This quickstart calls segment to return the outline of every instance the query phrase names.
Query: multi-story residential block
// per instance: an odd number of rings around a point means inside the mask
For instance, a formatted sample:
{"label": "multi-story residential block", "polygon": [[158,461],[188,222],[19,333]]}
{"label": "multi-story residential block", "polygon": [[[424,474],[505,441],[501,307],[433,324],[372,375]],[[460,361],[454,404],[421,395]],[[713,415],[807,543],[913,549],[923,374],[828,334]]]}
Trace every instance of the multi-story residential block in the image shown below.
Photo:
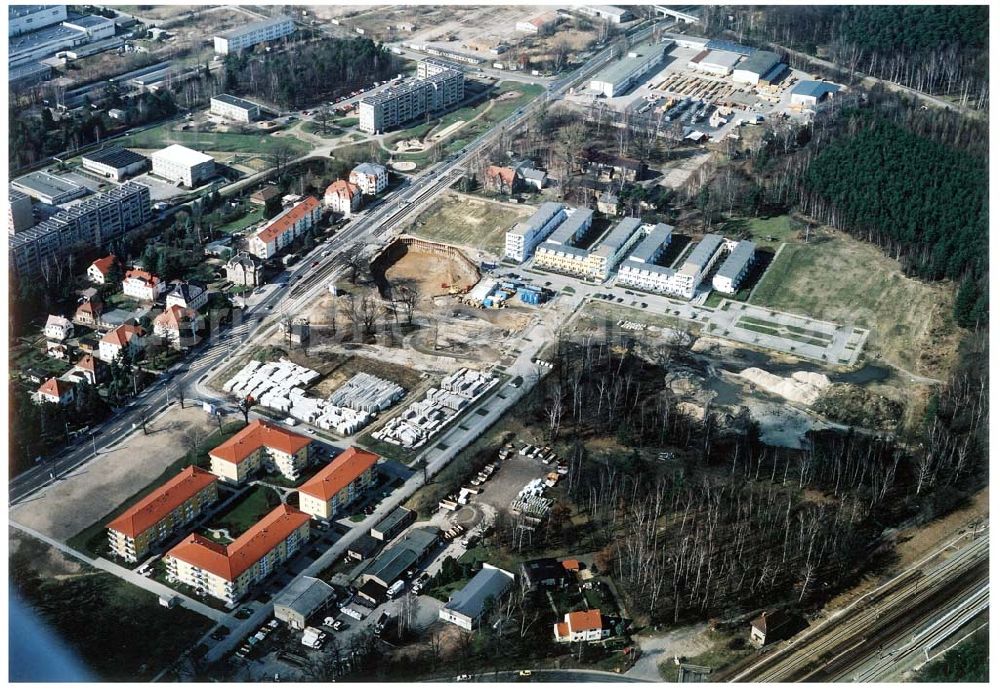
{"label": "multi-story residential block", "polygon": [[687,299],[694,297],[695,291],[705,277],[715,265],[725,249],[725,243],[723,238],[717,235],[709,234],[702,239],[675,274],[674,279],[671,283],[671,292]]}
{"label": "multi-story residential block", "polygon": [[190,188],[196,187],[215,174],[215,161],[211,156],[180,145],[174,144],[155,152],[151,155],[152,165],[152,173],[171,182],[184,185]]}
{"label": "multi-story residential block", "polygon": [[575,246],[589,230],[593,219],[593,211],[581,208],[572,211],[567,217],[552,233],[549,238],[536,247],[534,265],[535,267],[573,275],[583,275],[586,271],[588,250]]}
{"label": "multi-story residential block", "polygon": [[588,642],[599,641],[610,635],[610,628],[606,625],[604,617],[599,609],[570,612],[564,616],[564,621],[553,624],[555,641],[561,643]]}
{"label": "multi-story residential block", "polygon": [[673,227],[666,224],[660,223],[650,229],[645,238],[620,265],[616,280],[617,284],[650,292],[669,293],[672,280],[675,272],[672,268],[660,265],[658,262],[671,242]]}
{"label": "multi-story residential block", "polygon": [[630,217],[622,220],[589,251],[585,271],[587,277],[602,281],[607,280],[622,259],[643,237],[641,219]]}
{"label": "multi-story residential block", "polygon": [[712,279],[712,284],[714,289],[727,294],[734,294],[739,290],[744,280],[752,267],[755,255],[756,248],[755,244],[749,241],[744,240],[737,242],[726,242],[730,252]]}
{"label": "multi-story residential block", "polygon": [[309,541],[310,516],[283,503],[268,514],[233,542],[223,546],[197,534],[192,534],[168,552],[164,558],[169,579],[181,582],[225,603],[232,607],[245,596],[253,585],[265,579]]}
{"label": "multi-story residential block", "polygon": [[85,154],[82,158],[83,168],[119,183],[126,178],[143,172],[149,168],[150,162],[148,158],[130,150],[115,145],[96,152]]}
{"label": "multi-story residential block", "polygon": [[57,341],[63,341],[72,336],[74,328],[71,320],[59,315],[49,315],[44,330],[44,334],[48,340]]}
{"label": "multi-story residential block", "polygon": [[418,66],[418,73],[426,76],[410,79],[376,94],[364,97],[359,104],[359,130],[369,133],[380,133],[428,113],[452,107],[464,99],[464,73],[442,65],[437,61],[422,61]]}
{"label": "multi-story residential block", "polygon": [[327,187],[324,197],[324,204],[345,217],[349,217],[360,208],[362,200],[362,193],[358,186],[345,180],[336,180]]}
{"label": "multi-story residential block", "polygon": [[112,553],[128,562],[138,562],[154,547],[197,519],[218,499],[218,480],[216,476],[195,466],[189,466],[135,504],[107,525],[109,544]]}
{"label": "multi-story residential block", "polygon": [[356,185],[365,195],[374,196],[382,192],[388,185],[388,172],[385,166],[375,163],[366,162],[360,164],[353,169],[349,176],[349,183]]}
{"label": "multi-story residential block", "polygon": [[250,101],[227,94],[220,94],[211,98],[210,103],[210,113],[237,122],[250,123],[260,118],[260,106]]}
{"label": "multi-story residential block", "polygon": [[157,276],[140,268],[134,268],[127,271],[122,282],[122,288],[124,295],[146,302],[154,302],[167,290],[167,285]]}
{"label": "multi-story residential block", "polygon": [[262,467],[279,472],[290,481],[297,481],[301,470],[310,463],[310,438],[293,432],[277,425],[259,420],[254,420],[230,439],[210,451],[211,471],[225,481],[236,484],[242,484]]}
{"label": "multi-story residential block", "polygon": [[9,234],[13,235],[29,228],[34,225],[33,210],[33,205],[30,197],[22,192],[10,187],[8,194],[8,226]]}
{"label": "multi-story residential block", "polygon": [[123,237],[125,233],[148,222],[152,216],[149,187],[134,182],[129,182],[119,188],[94,196],[57,213],[48,219],[12,237],[9,244],[9,264],[19,275],[26,276],[37,272],[43,264],[52,262],[74,250],[81,248],[105,248],[113,241]]}
{"label": "multi-story residential block", "polygon": [[33,397],[34,402],[39,404],[44,403],[50,403],[62,406],[68,405],[74,401],[75,395],[75,388],[71,382],[55,378],[50,378],[42,384],[35,393]]}
{"label": "multi-story residential block", "polygon": [[123,324],[104,335],[99,344],[99,358],[103,361],[110,364],[125,352],[134,357],[142,352],[144,345],[143,341],[144,331],[141,327],[130,324]]}
{"label": "multi-story residential block", "polygon": [[506,234],[505,241],[505,255],[518,262],[523,262],[530,258],[538,244],[544,240],[566,217],[565,209],[561,204],[554,202],[544,202],[530,218],[513,226]]}
{"label": "multi-story residential block", "polygon": [[352,446],[339,455],[329,464],[298,488],[300,509],[315,517],[331,520],[342,510],[359,498],[371,487],[375,484],[377,476],[376,467],[379,456]]}
{"label": "multi-story residential block", "polygon": [[248,242],[248,249],[250,253],[262,259],[268,259],[274,256],[315,225],[322,218],[323,208],[316,198],[310,196],[282,212],[273,218],[255,235]]}
{"label": "multi-story residential block", "polygon": [[285,15],[279,15],[268,19],[240,26],[222,33],[214,37],[214,46],[215,52],[224,55],[231,53],[236,53],[264,42],[277,40],[292,34],[295,30],[294,24],[291,18]]}

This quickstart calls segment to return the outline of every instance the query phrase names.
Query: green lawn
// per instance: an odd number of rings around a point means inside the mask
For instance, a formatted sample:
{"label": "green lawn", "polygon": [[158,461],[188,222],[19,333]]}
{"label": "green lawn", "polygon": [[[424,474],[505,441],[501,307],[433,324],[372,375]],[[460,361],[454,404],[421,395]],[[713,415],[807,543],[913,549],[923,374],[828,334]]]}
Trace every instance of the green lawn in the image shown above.
{"label": "green lawn", "polygon": [[233,505],[224,516],[214,518],[206,524],[206,528],[219,529],[227,529],[232,538],[236,538],[256,523],[280,503],[280,498],[277,492],[269,487],[257,485]]}
{"label": "green lawn", "polygon": [[263,220],[264,210],[263,206],[255,205],[249,212],[242,217],[221,226],[217,230],[223,234],[231,234],[236,232],[240,232],[253,225]]}
{"label": "green lawn", "polygon": [[[19,546],[10,559],[11,581],[24,602],[34,613],[92,672],[98,681],[148,682],[213,626],[213,621],[181,607],[167,609],[159,605],[156,596],[107,573],[94,570],[66,556],[54,561],[46,545],[18,533]],[[61,570],[71,573],[47,573],[50,564],[67,563]]]}
{"label": "green lawn", "polygon": [[298,157],[311,151],[310,145],[291,137],[276,138],[269,135],[183,131],[174,129],[172,124],[168,123],[142,132],[129,135],[118,142],[123,146],[144,149],[158,149],[170,144],[178,144],[203,151],[234,152],[245,154],[269,154],[281,147],[287,147]]}
{"label": "green lawn", "polygon": [[302,125],[301,130],[307,133],[325,138],[333,138],[343,134],[343,130],[339,127],[329,124],[324,132],[320,124],[309,120]]}
{"label": "green lawn", "polygon": [[506,231],[517,222],[530,216],[535,210],[531,207],[517,208],[492,201],[450,193],[435,202],[417,218],[407,231],[412,234],[430,240],[480,249],[496,254],[503,252]]}

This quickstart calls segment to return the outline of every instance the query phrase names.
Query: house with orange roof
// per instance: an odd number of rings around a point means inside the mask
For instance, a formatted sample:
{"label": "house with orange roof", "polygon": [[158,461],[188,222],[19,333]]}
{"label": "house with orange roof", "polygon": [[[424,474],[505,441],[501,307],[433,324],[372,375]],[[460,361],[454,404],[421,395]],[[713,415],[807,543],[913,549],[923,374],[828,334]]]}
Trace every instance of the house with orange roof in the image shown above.
{"label": "house with orange roof", "polygon": [[144,331],[140,326],[129,324],[123,324],[104,335],[99,344],[99,358],[103,361],[110,364],[125,351],[134,356],[142,352]]}
{"label": "house with orange roof", "polygon": [[225,481],[239,485],[258,472],[262,466],[272,472],[277,471],[290,481],[299,480],[299,472],[309,464],[311,439],[269,422],[254,420],[238,433],[209,452],[212,472]]}
{"label": "house with orange roof", "polygon": [[344,508],[359,498],[371,487],[375,484],[377,477],[376,466],[379,457],[375,454],[352,446],[337,456],[325,467],[298,488],[300,509],[317,518],[331,520]]}
{"label": "house with orange roof", "polygon": [[108,364],[90,354],[85,354],[79,360],[71,371],[64,375],[64,379],[76,382],[86,382],[92,385],[96,385],[106,380],[109,374],[109,369]]}
{"label": "house with orange roof", "polygon": [[133,268],[126,272],[122,285],[122,290],[125,295],[142,301],[153,302],[167,289],[166,284],[157,276],[140,268]]}
{"label": "house with orange roof", "polygon": [[75,395],[75,390],[74,386],[71,382],[55,378],[48,378],[39,388],[33,396],[35,402],[39,404],[44,403],[52,403],[61,406],[65,406],[70,404],[74,401]]}
{"label": "house with orange roof", "polygon": [[515,191],[517,179],[517,173],[513,168],[492,165],[486,168],[484,179],[484,183],[487,189],[503,194],[509,194]]}
{"label": "house with orange roof", "polygon": [[252,237],[248,240],[247,247],[250,254],[266,260],[274,256],[304,234],[320,220],[324,208],[315,197],[309,196],[283,211],[269,221]]}
{"label": "house with orange roof", "polygon": [[190,535],[166,554],[164,558],[169,581],[183,583],[232,606],[244,597],[252,586],[266,578],[308,542],[310,533],[310,516],[286,504],[282,504],[274,509],[229,545],[223,546],[195,533]]}
{"label": "house with orange roof", "polygon": [[565,643],[600,641],[610,635],[610,629],[607,624],[599,609],[570,612],[564,616],[564,621],[554,624],[554,636],[556,642]]}
{"label": "house with orange roof", "polygon": [[195,466],[188,466],[164,484],[154,490],[107,525],[109,545],[112,552],[128,562],[138,562],[155,546],[198,518],[218,499],[218,478],[211,473]]}
{"label": "house with orange roof", "polygon": [[103,285],[106,281],[106,279],[111,270],[117,263],[117,257],[112,254],[107,256],[100,258],[91,263],[87,270],[87,276],[89,281],[93,283]]}
{"label": "house with orange roof", "polygon": [[336,180],[327,187],[324,197],[324,205],[342,214],[345,218],[349,218],[353,212],[360,209],[362,198],[362,191],[357,185],[345,180]]}
{"label": "house with orange roof", "polygon": [[97,326],[103,311],[103,303],[97,296],[83,301],[77,308],[74,314],[73,320],[76,324],[88,326]]}
{"label": "house with orange roof", "polygon": [[172,347],[179,350],[192,346],[198,343],[197,333],[201,324],[201,317],[196,310],[182,307],[177,305],[173,305],[166,307],[165,311],[154,319],[153,326],[154,335],[162,338]]}

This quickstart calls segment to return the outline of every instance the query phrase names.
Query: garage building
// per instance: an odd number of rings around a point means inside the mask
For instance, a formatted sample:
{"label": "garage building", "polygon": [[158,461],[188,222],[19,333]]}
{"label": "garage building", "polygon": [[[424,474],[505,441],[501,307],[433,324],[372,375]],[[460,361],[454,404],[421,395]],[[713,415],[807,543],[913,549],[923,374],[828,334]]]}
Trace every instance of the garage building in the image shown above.
{"label": "garage building", "polygon": [[335,598],[336,592],[333,587],[320,579],[306,576],[294,581],[280,597],[274,601],[274,617],[280,621],[286,622],[292,629],[304,629],[308,621],[313,615],[327,607]]}
{"label": "garage building", "polygon": [[117,182],[145,171],[149,166],[150,162],[148,158],[130,150],[114,146],[99,151],[87,154],[82,157],[82,164],[84,169],[92,172]]}

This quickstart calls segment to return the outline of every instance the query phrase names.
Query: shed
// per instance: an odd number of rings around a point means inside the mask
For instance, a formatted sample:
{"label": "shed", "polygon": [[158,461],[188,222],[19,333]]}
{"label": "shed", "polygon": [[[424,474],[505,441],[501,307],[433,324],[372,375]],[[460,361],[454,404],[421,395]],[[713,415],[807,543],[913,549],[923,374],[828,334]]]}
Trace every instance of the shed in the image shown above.
{"label": "shed", "polygon": [[452,594],[445,606],[439,611],[439,617],[471,632],[486,612],[488,602],[497,600],[509,591],[515,582],[514,574],[485,563],[482,569],[460,590]]}
{"label": "shed", "polygon": [[369,530],[371,537],[384,542],[388,542],[398,535],[415,520],[415,513],[405,507],[399,506]]}
{"label": "shed", "polygon": [[287,623],[292,629],[304,629],[309,618],[329,605],[335,598],[335,589],[324,581],[312,577],[304,576],[291,584],[287,589],[274,603],[274,618]]}
{"label": "shed", "polygon": [[371,557],[378,552],[381,547],[381,542],[368,534],[361,536],[350,545],[347,549],[347,556],[358,561],[362,561]]}

